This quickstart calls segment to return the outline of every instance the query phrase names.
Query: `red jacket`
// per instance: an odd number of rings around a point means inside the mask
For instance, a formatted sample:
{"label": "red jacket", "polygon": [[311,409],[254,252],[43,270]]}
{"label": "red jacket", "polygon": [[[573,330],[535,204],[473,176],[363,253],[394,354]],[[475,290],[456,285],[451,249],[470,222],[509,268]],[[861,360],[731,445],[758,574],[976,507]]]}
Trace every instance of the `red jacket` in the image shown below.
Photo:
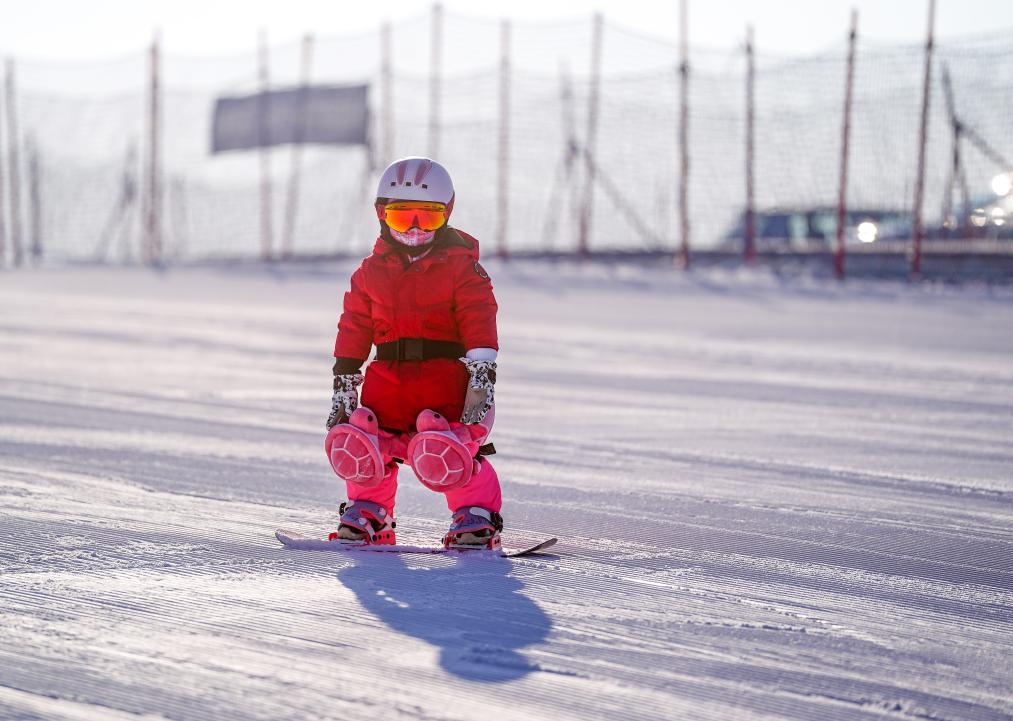
{"label": "red jacket", "polygon": [[[498,349],[496,322],[497,305],[490,278],[479,263],[479,241],[461,231],[449,228],[439,233],[433,249],[427,255],[413,263],[381,237],[377,239],[373,250],[351,277],[351,289],[346,293],[333,355],[338,358],[367,359],[373,345],[410,337],[459,342],[467,349],[482,347]],[[403,431],[414,430],[414,421],[421,410],[432,409],[455,421],[461,416],[468,378],[465,366],[456,359],[439,358],[422,361],[373,361],[367,368],[360,402],[376,413],[381,427]]]}

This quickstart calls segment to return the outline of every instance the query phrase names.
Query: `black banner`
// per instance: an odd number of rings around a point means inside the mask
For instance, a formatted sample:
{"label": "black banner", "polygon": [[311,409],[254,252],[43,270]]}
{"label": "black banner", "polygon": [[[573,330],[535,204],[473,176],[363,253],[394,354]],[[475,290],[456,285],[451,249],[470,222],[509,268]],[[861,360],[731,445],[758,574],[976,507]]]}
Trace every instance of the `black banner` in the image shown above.
{"label": "black banner", "polygon": [[216,100],[212,128],[212,153],[298,143],[367,145],[368,120],[369,116],[367,102],[368,85],[349,86],[305,86],[291,89],[271,91],[243,97],[223,97]]}

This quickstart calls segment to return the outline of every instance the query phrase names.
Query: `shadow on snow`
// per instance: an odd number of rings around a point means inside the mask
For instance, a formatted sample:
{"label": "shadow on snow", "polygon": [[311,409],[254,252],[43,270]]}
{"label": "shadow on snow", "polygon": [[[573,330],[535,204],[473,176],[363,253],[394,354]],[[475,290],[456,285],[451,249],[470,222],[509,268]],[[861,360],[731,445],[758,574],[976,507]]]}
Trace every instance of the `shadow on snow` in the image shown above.
{"label": "shadow on snow", "polygon": [[402,554],[352,554],[352,564],[338,572],[338,579],[356,594],[363,606],[396,631],[424,640],[440,649],[440,664],[446,671],[467,680],[491,682],[511,681],[543,669],[523,656],[520,649],[545,641],[552,626],[549,617],[536,603],[522,593],[523,583],[510,573],[513,564],[507,559],[458,556],[440,557],[450,565],[438,567],[411,567]]}

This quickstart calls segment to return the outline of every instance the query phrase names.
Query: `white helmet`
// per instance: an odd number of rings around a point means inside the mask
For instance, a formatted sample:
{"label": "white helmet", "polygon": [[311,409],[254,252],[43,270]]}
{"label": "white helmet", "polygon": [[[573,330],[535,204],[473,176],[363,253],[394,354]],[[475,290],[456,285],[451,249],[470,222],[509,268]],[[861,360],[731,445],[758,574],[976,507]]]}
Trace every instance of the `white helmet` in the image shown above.
{"label": "white helmet", "polygon": [[453,205],[455,193],[452,181],[446,169],[437,162],[425,157],[407,157],[396,160],[385,169],[379,181],[377,191],[377,199],[409,200],[444,203],[448,209],[448,217]]}

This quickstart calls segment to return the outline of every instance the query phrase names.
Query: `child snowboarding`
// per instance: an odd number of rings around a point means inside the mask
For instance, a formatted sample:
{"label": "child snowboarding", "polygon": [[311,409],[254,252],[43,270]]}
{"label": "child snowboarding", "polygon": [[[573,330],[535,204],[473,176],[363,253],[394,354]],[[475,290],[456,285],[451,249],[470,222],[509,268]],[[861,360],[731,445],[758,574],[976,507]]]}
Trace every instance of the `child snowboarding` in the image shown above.
{"label": "child snowboarding", "polygon": [[[488,440],[495,416],[494,391],[498,345],[496,322],[497,307],[490,278],[479,262],[479,242],[469,235],[448,225],[456,197],[450,175],[442,165],[428,158],[408,157],[396,161],[383,171],[374,203],[381,230],[371,253],[353,274],[340,317],[334,351],[334,389],[325,446],[333,471],[345,482],[348,502],[341,505],[339,527],[330,538],[353,544],[395,544],[396,529],[394,510],[400,464],[409,464],[423,486],[445,495],[453,520],[442,542],[446,548],[500,548],[501,494],[498,476],[486,456],[494,452]],[[377,353],[362,375],[361,370],[374,345]]]}

